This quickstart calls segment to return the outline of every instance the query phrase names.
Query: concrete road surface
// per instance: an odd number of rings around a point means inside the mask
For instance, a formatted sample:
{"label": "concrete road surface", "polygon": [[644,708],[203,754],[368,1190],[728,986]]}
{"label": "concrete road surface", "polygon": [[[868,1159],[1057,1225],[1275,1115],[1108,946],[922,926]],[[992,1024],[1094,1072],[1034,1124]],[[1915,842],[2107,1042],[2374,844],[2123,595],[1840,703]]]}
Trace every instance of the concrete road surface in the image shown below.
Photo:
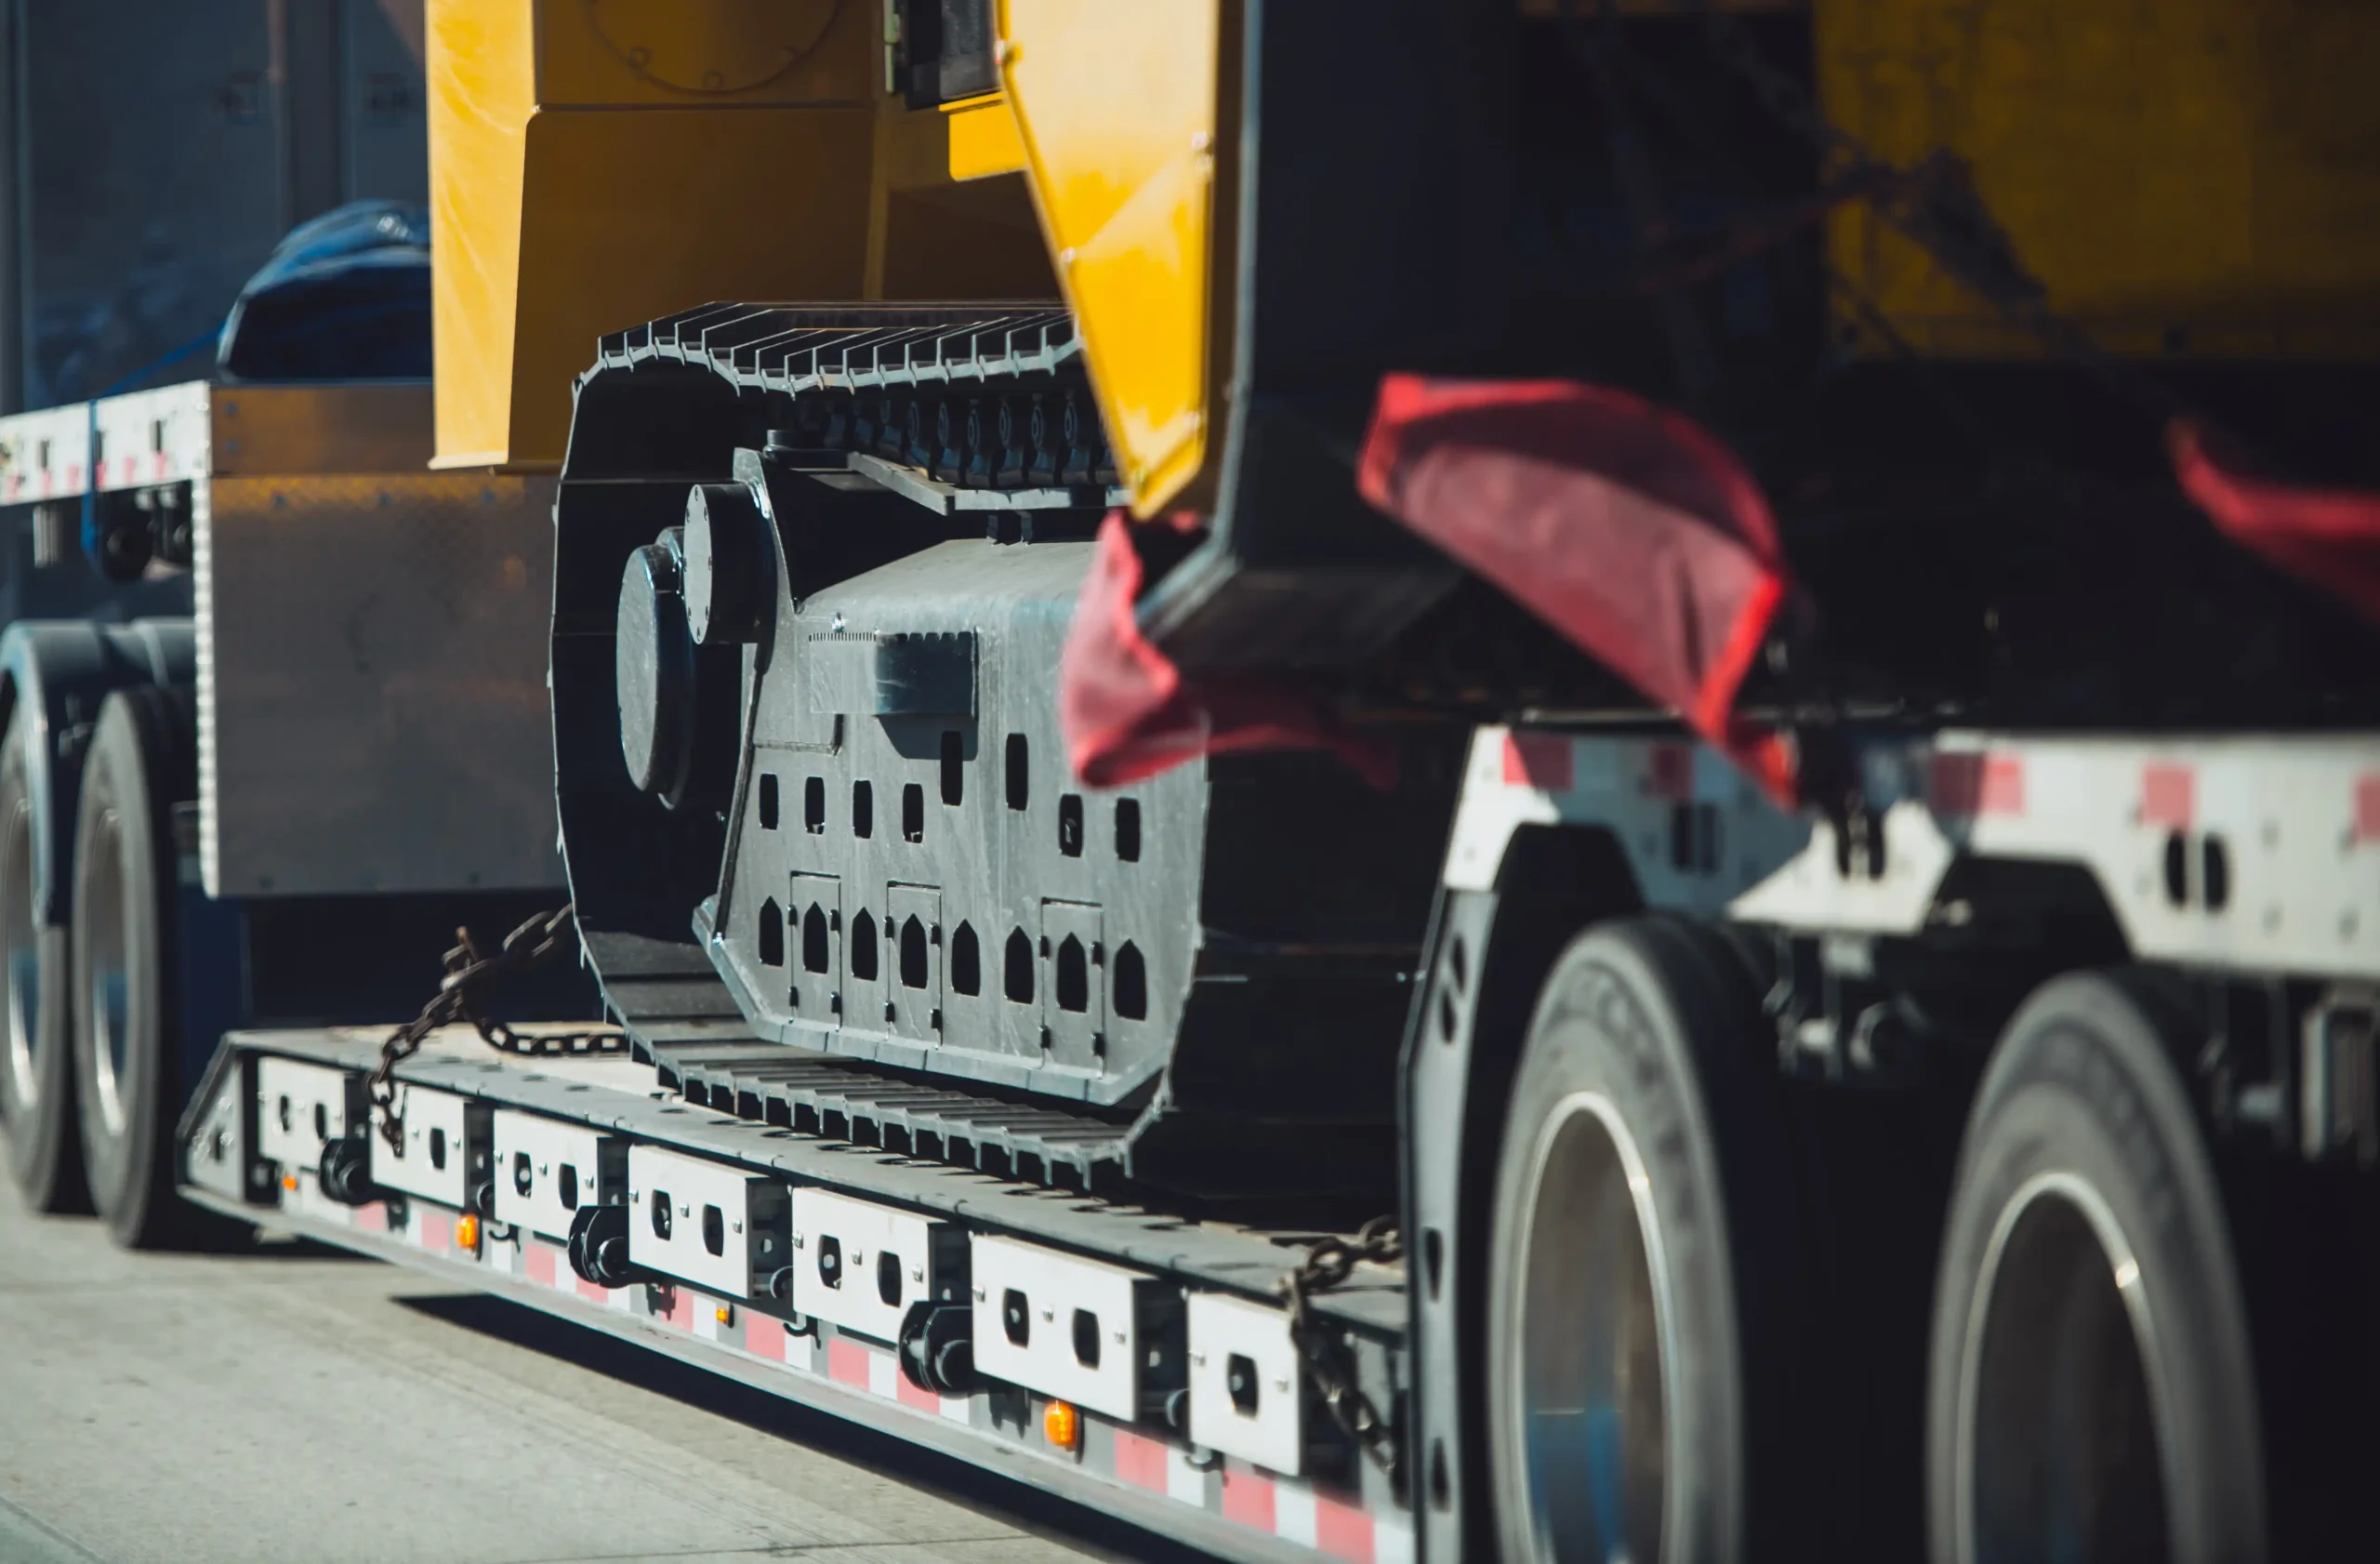
{"label": "concrete road surface", "polygon": [[740,1564],[785,1557],[844,1564],[1048,1564],[1133,1557],[1186,1564],[1193,1557],[1148,1534],[575,1326],[385,1266],[284,1242],[232,1255],[126,1255],[92,1222],[33,1218],[0,1174],[0,1564]]}

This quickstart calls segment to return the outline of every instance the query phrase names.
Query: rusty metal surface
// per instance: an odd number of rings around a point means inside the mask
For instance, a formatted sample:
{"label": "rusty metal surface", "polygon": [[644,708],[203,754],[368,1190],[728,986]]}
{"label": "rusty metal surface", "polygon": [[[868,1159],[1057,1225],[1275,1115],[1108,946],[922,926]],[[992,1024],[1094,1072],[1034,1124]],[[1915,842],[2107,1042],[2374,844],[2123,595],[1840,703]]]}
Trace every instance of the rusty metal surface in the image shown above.
{"label": "rusty metal surface", "polygon": [[205,886],[212,895],[260,896],[559,886],[545,675],[553,482],[542,477],[413,474],[219,478],[203,487],[196,544],[202,856]]}

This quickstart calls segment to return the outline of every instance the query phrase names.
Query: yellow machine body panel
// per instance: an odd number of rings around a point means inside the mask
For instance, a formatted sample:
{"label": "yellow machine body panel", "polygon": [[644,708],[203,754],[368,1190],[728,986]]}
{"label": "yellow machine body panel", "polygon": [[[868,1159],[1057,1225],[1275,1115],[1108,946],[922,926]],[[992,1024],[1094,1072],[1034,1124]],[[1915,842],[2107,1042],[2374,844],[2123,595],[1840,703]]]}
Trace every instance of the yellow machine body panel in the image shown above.
{"label": "yellow machine body panel", "polygon": [[573,379],[591,363],[601,335],[713,300],[1051,297],[1055,285],[1023,182],[1023,147],[998,97],[915,112],[886,94],[881,0],[431,0],[428,10],[438,466],[552,467],[565,452]]}
{"label": "yellow machine body panel", "polygon": [[[1813,19],[1820,91],[1831,118],[1879,152],[1905,166],[1945,145],[1971,162],[1979,192],[2056,308],[2118,351],[2137,354],[2360,359],[2380,351],[2380,7],[2363,0],[1817,0]],[[1840,213],[1830,234],[1834,263],[1920,351],[1974,358],[2031,353],[2035,346],[1868,211]]]}
{"label": "yellow machine body panel", "polygon": [[523,132],[534,104],[530,11],[526,6],[477,5],[449,0],[430,7],[426,48],[429,130],[432,152],[431,225],[436,454],[440,465],[500,464],[508,456],[519,273]]}
{"label": "yellow machine body panel", "polygon": [[[536,64],[541,104],[683,106],[689,99],[729,99],[738,102],[812,103],[841,98],[865,101],[867,64],[866,0],[576,0],[555,7],[547,0]],[[561,11],[575,14],[577,25],[561,25]],[[827,34],[839,20],[843,23],[830,44]]]}
{"label": "yellow machine body panel", "polygon": [[1216,0],[999,0],[1000,77],[1019,126],[1033,191],[1065,298],[1077,314],[1103,416],[1137,515],[1197,499],[1211,451],[1220,451],[1211,418],[1226,349],[1215,275],[1221,255],[1218,166],[1223,156],[1222,61],[1232,5]]}
{"label": "yellow machine body panel", "polygon": [[943,300],[964,298],[1051,298],[1058,292],[1048,251],[1025,186],[1023,148],[1006,100],[996,94],[931,109],[912,110],[897,98],[885,98],[877,115],[876,158],[864,297],[872,300]]}
{"label": "yellow machine body panel", "polygon": [[996,94],[944,107],[945,148],[944,167],[951,181],[963,181],[1024,171],[1027,166],[1016,121],[1004,98]]}

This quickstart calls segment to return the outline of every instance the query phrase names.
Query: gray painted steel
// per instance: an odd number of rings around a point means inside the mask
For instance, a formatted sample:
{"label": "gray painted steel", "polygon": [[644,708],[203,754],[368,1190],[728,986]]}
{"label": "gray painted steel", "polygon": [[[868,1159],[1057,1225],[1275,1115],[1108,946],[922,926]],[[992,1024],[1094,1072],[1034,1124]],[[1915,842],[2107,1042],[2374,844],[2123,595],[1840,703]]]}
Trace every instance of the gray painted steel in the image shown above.
{"label": "gray painted steel", "polygon": [[[1094,1120],[1065,1139],[1107,1140],[1127,1118],[1120,1153],[1064,1154],[1060,1163],[1115,1165],[1144,1185],[1245,1201],[1324,1194],[1388,1198],[1393,1186],[1393,1061],[1457,774],[1452,730],[1372,730],[1398,762],[1395,785],[1375,790],[1328,751],[1200,756],[1112,791],[1074,781],[1058,722],[1059,665],[1091,560],[1108,454],[1079,377],[1078,343],[1063,311],[997,306],[775,307],[720,304],[616,335],[581,384],[558,507],[554,685],[560,802],[574,896],[611,1001],[645,1048],[667,1028],[744,1020],[747,1035],[888,1068],[1087,1105]],[[731,575],[771,594],[775,611],[729,634],[643,646],[652,597],[634,562],[687,521],[705,601]],[[707,524],[739,484],[767,525],[758,540]],[[683,785],[646,762],[656,736],[691,733]],[[1296,710],[1293,685],[1232,692],[1257,709]],[[694,937],[670,960],[672,924]],[[701,986],[702,954],[724,987]]]}
{"label": "gray painted steel", "polygon": [[777,306],[717,302],[607,337],[601,343],[599,367],[627,368],[646,362],[694,364],[743,388],[793,393],[885,387],[911,390],[1010,380],[1080,368],[1082,345],[1071,313],[1051,304],[877,306]]}
{"label": "gray painted steel", "polygon": [[[1163,1066],[1189,989],[1197,930],[1194,921],[1206,808],[1203,768],[1192,765],[1117,793],[1088,793],[1065,775],[1051,679],[1091,546],[1077,543],[1008,547],[982,541],[945,543],[787,607],[752,724],[750,804],[719,900],[726,973],[762,1031],[836,1053],[1109,1103],[1149,1082]],[[1141,963],[1142,1015],[1106,1014],[1117,962]],[[1121,858],[1115,832],[1119,808],[1140,812],[1138,861]]]}

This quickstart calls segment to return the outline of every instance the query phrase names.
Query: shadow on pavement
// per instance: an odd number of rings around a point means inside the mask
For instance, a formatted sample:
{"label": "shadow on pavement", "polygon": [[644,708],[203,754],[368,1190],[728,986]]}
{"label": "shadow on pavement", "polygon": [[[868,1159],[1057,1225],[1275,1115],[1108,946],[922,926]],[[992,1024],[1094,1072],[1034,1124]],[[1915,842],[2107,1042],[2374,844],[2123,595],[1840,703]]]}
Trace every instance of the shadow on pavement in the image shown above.
{"label": "shadow on pavement", "polygon": [[915,1488],[926,1489],[1042,1535],[1084,1548],[1152,1564],[1193,1564],[1210,1556],[1143,1528],[1009,1478],[999,1477],[956,1458],[775,1396],[719,1374],[502,1298],[483,1294],[398,1297],[403,1306],[513,1345],[557,1358],[780,1438],[812,1447]]}

